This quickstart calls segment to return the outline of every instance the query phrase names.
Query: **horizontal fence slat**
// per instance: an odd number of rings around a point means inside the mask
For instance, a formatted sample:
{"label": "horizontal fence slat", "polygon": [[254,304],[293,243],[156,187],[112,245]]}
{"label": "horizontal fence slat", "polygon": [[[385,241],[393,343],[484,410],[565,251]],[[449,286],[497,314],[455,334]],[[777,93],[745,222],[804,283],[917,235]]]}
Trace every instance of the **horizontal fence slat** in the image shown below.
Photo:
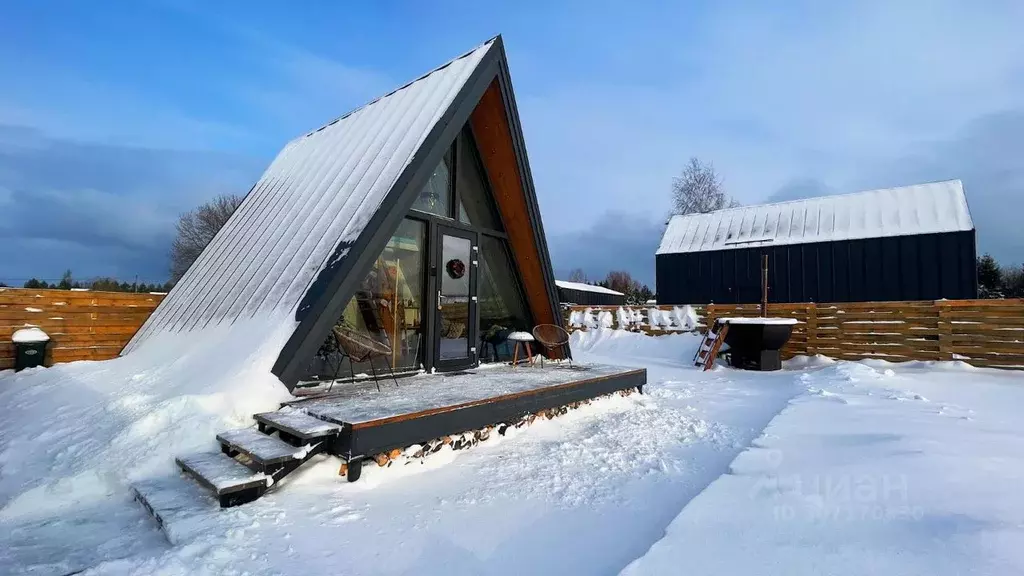
{"label": "horizontal fence slat", "polygon": [[14,345],[11,340],[15,331],[28,326],[39,327],[52,338],[45,357],[47,364],[80,360],[104,360],[116,357],[131,338],[161,302],[164,296],[159,294],[23,289],[0,289],[0,367],[7,368],[13,367]]}
{"label": "horizontal fence slat", "polygon": [[972,307],[981,308],[995,308],[1018,307],[1024,307],[1024,299],[1016,298],[1018,299],[985,299],[963,300],[950,300],[936,301],[937,305],[950,308],[968,308]]}

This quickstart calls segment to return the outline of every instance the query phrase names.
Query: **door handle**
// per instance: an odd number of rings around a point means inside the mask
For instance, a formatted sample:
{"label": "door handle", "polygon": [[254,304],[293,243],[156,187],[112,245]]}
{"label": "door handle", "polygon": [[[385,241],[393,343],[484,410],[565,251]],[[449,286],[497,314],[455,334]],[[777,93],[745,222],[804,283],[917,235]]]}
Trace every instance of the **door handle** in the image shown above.
{"label": "door handle", "polygon": [[442,295],[440,291],[438,291],[437,296],[437,310],[442,310]]}

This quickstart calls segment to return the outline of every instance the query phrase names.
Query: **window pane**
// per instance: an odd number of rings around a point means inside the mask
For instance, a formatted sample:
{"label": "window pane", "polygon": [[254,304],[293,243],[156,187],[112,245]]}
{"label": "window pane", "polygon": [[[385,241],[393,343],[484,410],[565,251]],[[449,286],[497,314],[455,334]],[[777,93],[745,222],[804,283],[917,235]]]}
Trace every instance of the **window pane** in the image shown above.
{"label": "window pane", "polygon": [[[388,355],[374,356],[373,363],[375,368],[386,373],[386,365],[396,370],[416,369],[421,365],[422,331],[422,300],[424,289],[424,267],[426,224],[416,220],[404,219],[334,326],[368,336],[388,346],[392,352]],[[307,380],[331,380],[335,378],[350,378],[351,372],[348,361],[337,347],[334,337],[330,334],[322,345],[308,371]],[[363,362],[351,366],[355,373],[371,374],[370,364]]]}
{"label": "window pane", "polygon": [[485,362],[509,358],[512,348],[503,338],[509,332],[515,330],[532,330],[532,325],[519,287],[519,283],[503,239],[481,235],[481,252],[478,290],[481,344],[481,361]]}
{"label": "window pane", "polygon": [[451,165],[451,151],[449,150],[435,169],[430,179],[420,192],[412,208],[421,211],[445,217],[451,217],[451,199],[452,193],[450,169]]}
{"label": "window pane", "polygon": [[468,338],[469,330],[471,288],[469,267],[472,257],[472,244],[470,240],[462,237],[442,235],[442,256],[441,260],[444,264],[444,269],[439,275],[441,279],[441,292],[438,296],[439,311],[438,316],[440,331],[440,360],[448,360],[468,357],[471,344]]}
{"label": "window pane", "polygon": [[462,132],[457,165],[457,186],[460,198],[459,213],[460,221],[482,228],[502,231],[500,219],[497,214],[495,203],[484,174],[470,130],[466,128]]}

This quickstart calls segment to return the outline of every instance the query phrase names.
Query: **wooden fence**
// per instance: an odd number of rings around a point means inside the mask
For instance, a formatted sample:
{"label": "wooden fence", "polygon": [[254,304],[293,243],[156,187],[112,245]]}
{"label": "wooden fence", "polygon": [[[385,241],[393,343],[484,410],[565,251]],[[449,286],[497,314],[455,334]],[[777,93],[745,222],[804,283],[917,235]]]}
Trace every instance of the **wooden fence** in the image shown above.
{"label": "wooden fence", "polygon": [[13,332],[24,327],[37,326],[51,337],[45,364],[83,360],[101,360],[115,358],[164,297],[160,294],[144,294],[107,292],[0,288],[0,370],[14,367],[14,347],[11,340]]}
{"label": "wooden fence", "polygon": [[[786,358],[799,354],[820,354],[843,359],[879,358],[894,361],[917,360],[962,360],[977,366],[1024,369],[1024,299],[997,300],[952,300],[816,304],[812,303],[768,304],[768,315],[774,317],[792,317],[798,320],[789,343],[781,350]],[[666,326],[665,317],[678,318],[686,315],[683,307],[659,306],[624,308],[627,314],[619,314],[619,307],[577,307],[570,307],[572,329],[585,328],[587,324],[600,326],[599,317],[614,327],[641,331],[651,334],[668,334],[689,329],[684,323],[673,322]],[[759,304],[692,306],[699,321],[693,329],[702,331],[718,316],[759,316]],[[650,324],[651,310],[659,310],[655,315],[657,327]]]}

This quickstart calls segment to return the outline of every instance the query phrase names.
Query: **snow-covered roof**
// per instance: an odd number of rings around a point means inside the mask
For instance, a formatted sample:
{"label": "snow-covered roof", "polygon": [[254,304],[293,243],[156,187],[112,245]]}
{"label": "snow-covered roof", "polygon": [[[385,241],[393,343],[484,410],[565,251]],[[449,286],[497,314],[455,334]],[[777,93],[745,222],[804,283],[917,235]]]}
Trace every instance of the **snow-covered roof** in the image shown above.
{"label": "snow-covered roof", "polygon": [[940,182],[728,209],[702,214],[677,215],[672,217],[656,254],[696,252],[841,240],[965,231],[974,229],[961,180]]}
{"label": "snow-covered roof", "polygon": [[337,269],[426,140],[450,108],[480,64],[496,45],[497,37],[404,86],[287,144],[241,203],[238,209],[123,351],[128,352],[155,333],[189,331],[257,316],[294,314],[318,275],[327,268]]}
{"label": "snow-covered roof", "polygon": [[556,286],[560,288],[590,292],[613,295],[623,296],[625,294],[604,287],[581,283],[558,280],[556,280]]}

